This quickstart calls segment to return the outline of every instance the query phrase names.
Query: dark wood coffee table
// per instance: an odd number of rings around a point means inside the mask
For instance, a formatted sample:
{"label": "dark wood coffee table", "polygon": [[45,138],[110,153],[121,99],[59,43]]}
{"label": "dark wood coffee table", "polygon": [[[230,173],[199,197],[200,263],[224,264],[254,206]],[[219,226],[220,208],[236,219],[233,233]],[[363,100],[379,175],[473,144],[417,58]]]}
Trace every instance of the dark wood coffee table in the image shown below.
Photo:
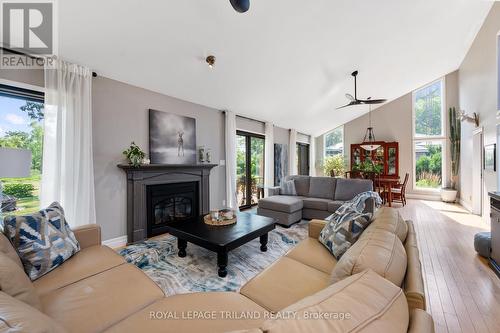
{"label": "dark wood coffee table", "polygon": [[223,277],[227,276],[228,252],[260,236],[260,251],[267,252],[268,233],[275,228],[275,220],[271,218],[247,213],[237,213],[237,223],[229,226],[211,226],[204,223],[202,215],[197,221],[191,222],[181,221],[172,223],[166,226],[167,231],[178,238],[178,253],[179,257],[186,257],[187,242],[195,244],[209,250],[217,253],[218,276]]}

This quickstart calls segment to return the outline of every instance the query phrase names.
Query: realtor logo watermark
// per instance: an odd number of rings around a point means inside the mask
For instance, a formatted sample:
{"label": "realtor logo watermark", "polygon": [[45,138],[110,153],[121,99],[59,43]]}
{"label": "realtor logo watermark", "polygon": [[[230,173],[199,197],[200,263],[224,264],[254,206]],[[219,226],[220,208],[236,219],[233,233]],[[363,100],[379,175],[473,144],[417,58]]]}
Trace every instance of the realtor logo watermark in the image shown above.
{"label": "realtor logo watermark", "polygon": [[53,59],[55,39],[54,26],[54,5],[53,1],[24,2],[16,1],[2,0],[1,2],[2,34],[2,49],[0,63],[1,68],[21,69],[30,68],[43,68],[45,63]]}

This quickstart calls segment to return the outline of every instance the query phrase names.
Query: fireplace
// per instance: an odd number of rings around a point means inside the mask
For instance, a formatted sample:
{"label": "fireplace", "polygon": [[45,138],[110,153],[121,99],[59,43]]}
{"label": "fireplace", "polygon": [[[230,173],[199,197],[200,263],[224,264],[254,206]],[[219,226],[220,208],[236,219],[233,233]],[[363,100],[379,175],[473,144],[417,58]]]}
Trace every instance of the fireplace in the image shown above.
{"label": "fireplace", "polygon": [[171,222],[178,221],[191,221],[195,219],[199,216],[199,205],[198,182],[184,182],[182,183],[171,183],[147,186],[147,236],[151,237],[162,234],[166,232],[165,225]]}
{"label": "fireplace", "polygon": [[209,182],[210,170],[217,166],[213,164],[191,164],[173,165],[157,164],[143,165],[136,167],[119,163],[118,167],[125,171],[127,184],[127,197],[126,201],[127,213],[127,240],[129,244],[145,240],[149,237],[160,234],[165,232],[164,227],[169,221],[182,219],[187,220],[197,216],[208,214],[210,205],[209,200]]}

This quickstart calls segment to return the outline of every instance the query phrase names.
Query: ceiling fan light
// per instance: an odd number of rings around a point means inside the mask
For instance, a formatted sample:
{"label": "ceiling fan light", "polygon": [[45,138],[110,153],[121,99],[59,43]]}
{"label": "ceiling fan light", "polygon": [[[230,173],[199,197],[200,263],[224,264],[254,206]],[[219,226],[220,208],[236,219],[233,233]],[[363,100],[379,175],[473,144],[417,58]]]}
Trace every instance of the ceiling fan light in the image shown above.
{"label": "ceiling fan light", "polygon": [[[360,147],[364,149],[364,150],[371,151],[378,149],[381,145],[380,144],[376,144],[374,132],[372,127],[368,127],[366,132],[362,143]],[[370,124],[371,126],[371,122],[370,120]]]}

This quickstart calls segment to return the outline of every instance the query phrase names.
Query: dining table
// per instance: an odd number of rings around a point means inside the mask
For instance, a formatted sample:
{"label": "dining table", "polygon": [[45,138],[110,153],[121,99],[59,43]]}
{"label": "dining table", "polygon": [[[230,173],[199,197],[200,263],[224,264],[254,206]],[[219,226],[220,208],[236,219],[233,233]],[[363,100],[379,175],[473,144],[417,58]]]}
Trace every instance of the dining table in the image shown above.
{"label": "dining table", "polygon": [[377,179],[377,180],[382,188],[383,186],[385,192],[387,193],[387,202],[389,207],[392,207],[392,189],[398,185],[400,181],[400,177],[382,177]]}

